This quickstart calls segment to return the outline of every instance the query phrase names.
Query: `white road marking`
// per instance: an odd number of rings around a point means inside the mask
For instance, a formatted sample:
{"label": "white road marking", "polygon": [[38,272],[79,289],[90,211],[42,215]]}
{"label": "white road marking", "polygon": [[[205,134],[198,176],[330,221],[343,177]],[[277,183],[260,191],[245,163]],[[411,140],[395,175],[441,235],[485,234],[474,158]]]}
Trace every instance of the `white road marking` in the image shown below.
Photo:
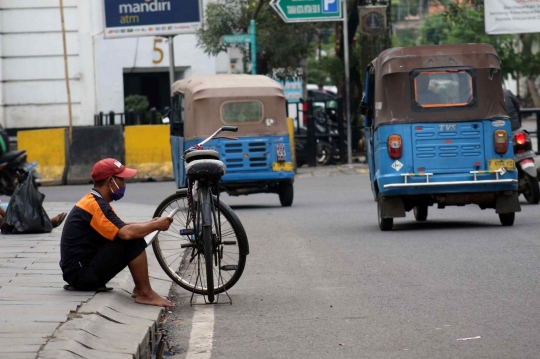
{"label": "white road marking", "polygon": [[197,298],[197,305],[194,306],[194,314],[192,322],[192,326],[187,354],[186,355],[186,359],[210,359],[213,345],[214,317],[214,305],[204,305],[204,298],[201,296]]}

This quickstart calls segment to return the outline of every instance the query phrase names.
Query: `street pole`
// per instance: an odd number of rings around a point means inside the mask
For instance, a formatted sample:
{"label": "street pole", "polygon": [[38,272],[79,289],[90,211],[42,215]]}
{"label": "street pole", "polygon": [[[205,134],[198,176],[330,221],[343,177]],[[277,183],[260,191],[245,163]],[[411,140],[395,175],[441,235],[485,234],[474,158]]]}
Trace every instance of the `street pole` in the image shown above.
{"label": "street pole", "polygon": [[347,127],[347,142],[348,164],[351,165],[352,163],[352,136],[351,132],[350,109],[350,73],[349,64],[348,23],[347,0],[342,0],[343,4],[343,34],[344,54],[345,76],[345,103],[346,101],[345,111]]}
{"label": "street pole", "polygon": [[170,91],[172,91],[172,87],[174,83],[175,79],[175,69],[174,50],[174,46],[173,44],[174,36],[168,36],[169,48],[169,65]]}
{"label": "street pole", "polygon": [[61,25],[63,42],[64,62],[65,78],[67,91],[68,103],[69,127],[69,138],[70,146],[72,143],[72,129],[73,125],[72,120],[72,108],[70,87],[69,80],[69,71],[67,53],[67,48],[65,27],[64,12],[63,0],[60,0]]}
{"label": "street pole", "polygon": [[255,21],[253,18],[250,22],[250,26],[251,44],[251,51],[252,71],[253,76],[257,73],[256,69],[257,65],[256,60],[256,28]]}

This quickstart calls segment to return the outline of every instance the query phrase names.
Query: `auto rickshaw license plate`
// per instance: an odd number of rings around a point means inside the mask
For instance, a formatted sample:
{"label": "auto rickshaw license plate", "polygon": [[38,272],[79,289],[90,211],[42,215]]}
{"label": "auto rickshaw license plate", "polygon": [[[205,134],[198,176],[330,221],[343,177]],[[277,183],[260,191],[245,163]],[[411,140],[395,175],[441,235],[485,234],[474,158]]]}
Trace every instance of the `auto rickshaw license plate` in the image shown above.
{"label": "auto rickshaw license plate", "polygon": [[272,166],[272,170],[275,171],[293,171],[293,163],[291,162],[273,162]]}
{"label": "auto rickshaw license plate", "polygon": [[512,159],[493,159],[489,160],[489,169],[492,170],[497,170],[501,168],[503,168],[510,171],[514,171],[515,169],[515,161]]}

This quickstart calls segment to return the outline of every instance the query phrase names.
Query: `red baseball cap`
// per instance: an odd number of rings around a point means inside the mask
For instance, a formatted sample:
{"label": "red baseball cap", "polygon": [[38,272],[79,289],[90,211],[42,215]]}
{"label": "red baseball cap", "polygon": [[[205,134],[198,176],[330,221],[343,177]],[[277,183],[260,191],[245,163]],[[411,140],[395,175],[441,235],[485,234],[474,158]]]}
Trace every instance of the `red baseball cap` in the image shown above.
{"label": "red baseball cap", "polygon": [[99,161],[94,165],[91,174],[92,179],[96,182],[106,179],[113,176],[123,178],[130,178],[136,175],[137,170],[128,168],[125,167],[122,163],[115,159],[111,158],[107,158]]}

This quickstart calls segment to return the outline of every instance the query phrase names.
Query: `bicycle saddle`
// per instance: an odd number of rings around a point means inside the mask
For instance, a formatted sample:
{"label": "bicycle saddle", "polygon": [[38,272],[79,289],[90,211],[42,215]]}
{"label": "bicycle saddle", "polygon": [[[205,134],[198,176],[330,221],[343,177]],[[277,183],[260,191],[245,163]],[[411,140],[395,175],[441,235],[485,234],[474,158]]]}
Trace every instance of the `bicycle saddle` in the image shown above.
{"label": "bicycle saddle", "polygon": [[[207,178],[216,180],[220,178],[225,174],[226,170],[226,166],[222,161],[214,159],[198,159],[196,160],[192,160],[187,164],[186,169],[188,178],[195,180],[203,178]],[[199,152],[204,152],[202,151],[196,151]]]}
{"label": "bicycle saddle", "polygon": [[185,154],[185,162],[188,163],[192,162],[194,160],[200,160],[207,159],[220,160],[220,156],[218,152],[213,150],[197,150],[195,151],[189,152]]}

